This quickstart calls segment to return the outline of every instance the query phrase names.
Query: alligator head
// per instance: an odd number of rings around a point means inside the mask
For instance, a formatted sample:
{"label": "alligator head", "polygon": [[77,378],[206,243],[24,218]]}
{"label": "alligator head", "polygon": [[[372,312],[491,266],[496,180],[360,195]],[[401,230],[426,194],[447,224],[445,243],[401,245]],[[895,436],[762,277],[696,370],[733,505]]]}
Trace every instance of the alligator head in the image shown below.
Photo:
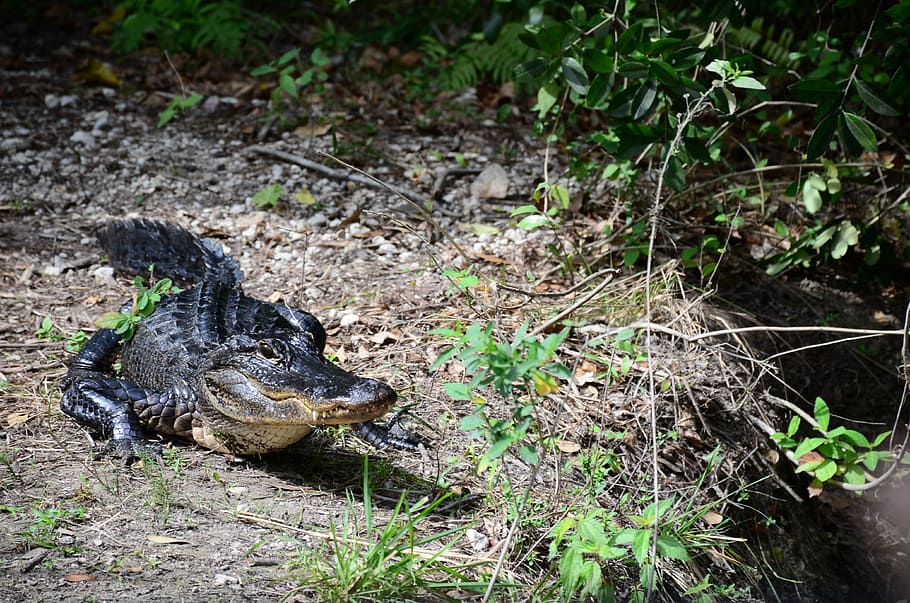
{"label": "alligator head", "polygon": [[206,401],[215,411],[234,422],[249,425],[323,425],[356,423],[376,418],[386,413],[393,405],[397,397],[395,391],[387,385],[374,379],[359,377],[347,372],[326,360],[322,353],[321,342],[309,331],[285,332],[266,337],[234,336],[212,353],[202,370],[204,384],[210,395]]}

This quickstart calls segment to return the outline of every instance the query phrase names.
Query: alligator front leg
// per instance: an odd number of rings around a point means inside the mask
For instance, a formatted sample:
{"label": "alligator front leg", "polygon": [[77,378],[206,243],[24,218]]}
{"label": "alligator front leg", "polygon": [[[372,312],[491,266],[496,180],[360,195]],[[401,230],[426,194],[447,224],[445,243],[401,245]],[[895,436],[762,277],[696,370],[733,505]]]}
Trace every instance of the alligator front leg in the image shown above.
{"label": "alligator front leg", "polygon": [[351,426],[362,440],[371,445],[381,449],[390,447],[405,450],[416,451],[423,442],[399,425],[400,412],[394,415],[385,426],[379,425],[371,421],[356,423]]}

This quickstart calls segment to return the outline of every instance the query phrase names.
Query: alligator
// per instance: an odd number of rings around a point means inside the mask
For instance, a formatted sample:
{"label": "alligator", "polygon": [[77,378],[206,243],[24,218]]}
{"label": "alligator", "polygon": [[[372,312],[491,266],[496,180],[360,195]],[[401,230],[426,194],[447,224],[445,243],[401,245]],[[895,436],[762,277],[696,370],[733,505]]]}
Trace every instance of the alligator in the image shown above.
{"label": "alligator", "polygon": [[[132,336],[124,342],[115,330],[103,327],[94,334],[72,364],[62,384],[61,411],[109,441],[99,452],[134,457],[140,449],[152,447],[145,439],[144,430],[190,440],[203,447],[236,455],[258,455],[284,450],[319,426],[349,424],[364,441],[380,448],[418,449],[419,440],[399,426],[396,418],[383,425],[372,422],[389,411],[397,399],[396,391],[381,381],[352,375],[325,358],[326,331],[314,315],[281,303],[270,303],[244,295],[241,285],[243,276],[238,263],[213,240],[203,239],[174,224],[143,219],[131,219],[107,224],[97,236],[113,268],[138,275],[153,265],[155,275],[193,286],[175,294],[162,297],[154,311],[135,326]],[[111,370],[119,349],[120,374]],[[135,299],[121,309],[128,314]]]}

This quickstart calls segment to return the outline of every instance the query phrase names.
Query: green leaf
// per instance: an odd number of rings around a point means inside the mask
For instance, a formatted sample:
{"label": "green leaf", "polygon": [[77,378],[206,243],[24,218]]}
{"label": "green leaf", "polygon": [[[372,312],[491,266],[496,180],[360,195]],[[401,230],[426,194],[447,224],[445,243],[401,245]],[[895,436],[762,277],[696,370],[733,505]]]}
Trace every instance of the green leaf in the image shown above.
{"label": "green leaf", "polygon": [[657,540],[657,551],[662,556],[685,561],[689,561],[689,555],[684,545],[678,540],[672,536],[660,534]]}
{"label": "green leaf", "polygon": [[794,93],[799,100],[815,103],[818,103],[839,98],[841,92],[841,87],[826,79],[817,79],[815,80],[805,80],[794,85],[792,89]]}
{"label": "green leaf", "polygon": [[761,82],[754,78],[746,76],[740,76],[733,79],[730,83],[734,87],[745,89],[764,90],[767,88]]}
{"label": "green leaf", "polygon": [[595,76],[589,88],[585,101],[586,106],[593,109],[601,110],[605,109],[608,101],[608,96],[612,88],[614,80],[614,76],[611,72],[610,74],[599,74]]}
{"label": "green leaf", "polygon": [[459,429],[466,432],[470,432],[475,430],[485,428],[485,423],[484,418],[475,414],[471,414],[464,417],[459,421]]}
{"label": "green leaf", "polygon": [[549,225],[551,222],[547,216],[540,214],[532,214],[527,216],[518,222],[517,226],[524,230],[532,230],[542,226]]}
{"label": "green leaf", "polygon": [[555,105],[557,98],[553,88],[552,84],[550,84],[541,87],[538,91],[537,98],[538,119],[542,119],[551,109]]}
{"label": "green leaf", "polygon": [[636,20],[630,27],[620,35],[616,45],[616,53],[621,56],[630,54],[634,50],[638,50],[642,42],[644,23],[642,20]]}
{"label": "green leaf", "polygon": [[865,484],[865,475],[861,466],[856,464],[846,466],[843,478],[846,483],[857,485]]}
{"label": "green leaf", "polygon": [[485,455],[489,460],[495,460],[504,454],[512,444],[511,440],[507,438],[504,438],[497,440],[490,446]]}
{"label": "green leaf", "polygon": [[467,385],[462,383],[454,383],[450,382],[443,385],[444,389],[449,397],[456,400],[471,400],[472,398],[471,392]]}
{"label": "green leaf", "polygon": [[294,79],[289,73],[282,73],[279,77],[279,87],[294,99],[298,99],[298,89]]}
{"label": "green leaf", "polygon": [[837,464],[833,461],[829,459],[826,459],[815,468],[815,477],[819,480],[823,482],[827,481],[835,475],[837,471]]}
{"label": "green leaf", "polygon": [[95,325],[99,328],[115,329],[119,327],[123,324],[129,322],[129,317],[123,313],[117,312],[107,312],[95,321]]}
{"label": "green leaf", "polygon": [[854,430],[846,429],[843,433],[843,439],[856,447],[865,448],[872,448],[871,444],[864,434]]}
{"label": "green leaf", "polygon": [[832,112],[819,121],[809,141],[807,149],[807,160],[813,160],[824,154],[828,149],[837,127],[837,114]]}
{"label": "green leaf", "polygon": [[536,449],[534,446],[525,444],[518,448],[518,453],[520,458],[529,465],[536,465],[539,461],[539,457]]}
{"label": "green leaf", "polygon": [[265,64],[267,65],[262,65],[254,69],[249,74],[254,77],[258,77],[264,75],[274,73],[277,71],[277,68],[271,64]]}
{"label": "green leaf", "polygon": [[632,551],[635,558],[639,565],[643,565],[649,555],[651,531],[644,529],[634,530],[631,545]]}
{"label": "green leaf", "polygon": [[679,81],[679,75],[671,65],[660,59],[651,59],[650,64],[650,70],[652,75],[662,84],[669,87],[675,86]]}
{"label": "green leaf", "polygon": [[815,419],[818,422],[820,430],[827,431],[830,420],[830,410],[828,406],[820,396],[815,399],[813,414]]}
{"label": "green leaf", "polygon": [[888,102],[875,92],[871,86],[862,80],[856,79],[855,84],[860,98],[869,109],[883,116],[896,117],[901,113]]}
{"label": "green leaf", "polygon": [[667,171],[665,175],[665,181],[670,188],[677,192],[681,192],[685,187],[685,173],[683,169],[682,164],[677,157],[673,156],[667,161]]}
{"label": "green leaf", "polygon": [[632,103],[632,119],[637,121],[643,118],[649,114],[656,103],[657,95],[657,86],[655,80],[649,80],[640,87],[633,98]]}
{"label": "green leaf", "polygon": [[787,435],[793,437],[797,432],[801,423],[801,419],[798,415],[794,415],[791,419],[788,426]]}
{"label": "green leaf", "polygon": [[847,251],[858,243],[860,232],[850,221],[845,221],[839,225],[832,249],[830,254],[833,259],[840,259],[846,255]]}
{"label": "green leaf", "polygon": [[605,51],[592,48],[586,48],[583,52],[582,56],[585,67],[599,74],[611,74],[614,70],[615,64],[612,55]]}
{"label": "green leaf", "polygon": [[797,460],[807,453],[814,450],[826,442],[825,438],[817,437],[804,439],[799,445],[794,452],[794,455]]}
{"label": "green leaf", "polygon": [[813,214],[819,211],[822,206],[822,199],[821,192],[827,188],[824,180],[819,174],[813,173],[808,176],[804,182],[802,199],[808,213]]}
{"label": "green leaf", "polygon": [[565,57],[562,62],[562,70],[568,84],[576,93],[583,96],[587,94],[590,85],[590,81],[582,65],[575,59],[571,57]]}
{"label": "green leaf", "polygon": [[865,121],[858,115],[848,112],[843,112],[843,118],[847,128],[850,133],[863,149],[869,151],[876,151],[878,147],[876,138],[872,130]]}
{"label": "green leaf", "polygon": [[441,366],[448,361],[457,354],[459,348],[451,347],[440,353],[429,368],[429,372],[435,372]]}
{"label": "green leaf", "polygon": [[282,67],[284,66],[299,55],[302,49],[298,47],[285,52],[276,62],[277,66]]}

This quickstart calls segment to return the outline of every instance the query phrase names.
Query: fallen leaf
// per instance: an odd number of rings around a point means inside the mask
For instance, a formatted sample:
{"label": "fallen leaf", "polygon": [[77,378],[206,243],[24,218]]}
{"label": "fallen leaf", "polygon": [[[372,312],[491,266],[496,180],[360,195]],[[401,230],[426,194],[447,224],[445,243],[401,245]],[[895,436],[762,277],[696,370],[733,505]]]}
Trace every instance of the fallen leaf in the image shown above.
{"label": "fallen leaf", "polygon": [[323,136],[333,129],[334,124],[332,121],[328,121],[317,124],[309,124],[295,128],[294,133],[297,136],[303,138],[310,138]]}
{"label": "fallen leaf", "polygon": [[377,332],[370,337],[370,341],[378,345],[381,345],[390,342],[398,341],[400,337],[400,331],[396,330],[390,331],[385,330]]}
{"label": "fallen leaf", "polygon": [[301,190],[297,191],[294,195],[294,200],[299,203],[308,206],[316,205],[317,201],[310,191],[304,186]]}
{"label": "fallen leaf", "polygon": [[161,535],[150,534],[147,537],[150,542],[157,544],[191,544],[187,540],[178,538]]}
{"label": "fallen leaf", "polygon": [[72,77],[73,81],[90,84],[120,88],[121,82],[109,67],[103,63],[95,59],[90,59],[85,62],[73,73]]}
{"label": "fallen leaf", "polygon": [[581,446],[578,443],[570,441],[558,440],[556,443],[557,448],[561,451],[565,453],[571,454],[579,452],[581,450]]}
{"label": "fallen leaf", "polygon": [[63,580],[69,582],[74,582],[93,581],[97,579],[93,576],[85,574],[70,574],[63,577]]}
{"label": "fallen leaf", "polygon": [[479,253],[475,255],[477,258],[493,264],[503,265],[509,263],[505,259],[500,257],[486,254]]}
{"label": "fallen leaf", "polygon": [[497,227],[478,223],[467,223],[458,225],[459,230],[477,235],[487,234],[492,235],[498,234],[500,231]]}
{"label": "fallen leaf", "polygon": [[707,524],[712,526],[720,524],[724,519],[722,515],[713,511],[707,511],[702,517]]}
{"label": "fallen leaf", "polygon": [[32,418],[31,414],[23,412],[11,412],[5,416],[5,421],[10,428],[12,428],[25,423]]}

